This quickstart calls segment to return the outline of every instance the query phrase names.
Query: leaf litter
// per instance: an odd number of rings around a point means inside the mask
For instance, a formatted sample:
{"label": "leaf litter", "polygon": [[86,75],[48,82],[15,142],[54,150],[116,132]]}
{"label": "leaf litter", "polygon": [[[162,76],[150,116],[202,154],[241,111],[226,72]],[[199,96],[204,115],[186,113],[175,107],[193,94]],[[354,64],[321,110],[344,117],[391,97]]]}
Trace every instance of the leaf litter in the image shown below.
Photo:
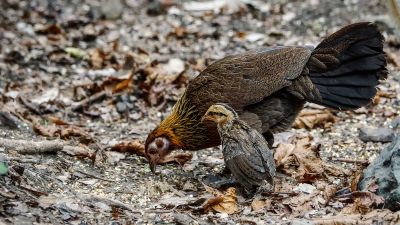
{"label": "leaf litter", "polygon": [[[280,134],[276,138],[275,158],[279,174],[276,178],[275,192],[261,191],[252,198],[244,198],[238,186],[215,190],[202,184],[202,177],[222,171],[223,157],[217,148],[187,153],[178,152],[164,159],[161,174],[153,175],[149,170],[144,154],[143,139],[170,112],[173,105],[193,78],[210,63],[225,56],[262,46],[281,45],[315,45],[327,34],[348,23],[384,15],[386,11],[385,5],[373,2],[351,1],[337,3],[311,0],[290,2],[286,1],[259,2],[239,1],[228,5],[226,1],[216,1],[173,3],[166,1],[143,2],[127,1],[115,12],[104,10],[105,4],[95,1],[81,3],[54,1],[50,4],[42,4],[38,1],[6,1],[0,10],[2,14],[0,51],[4,61],[0,61],[0,116],[0,137],[31,144],[55,141],[62,144],[62,150],[52,154],[26,155],[7,147],[0,147],[2,168],[0,198],[2,215],[7,223],[20,224],[24,222],[87,224],[106,223],[113,221],[135,224],[188,221],[198,224],[208,220],[218,224],[275,222],[287,224],[300,218],[314,224],[352,224],[356,222],[370,224],[377,219],[382,223],[398,223],[399,214],[374,208],[380,205],[380,198],[375,194],[372,183],[369,190],[356,191],[357,176],[364,165],[330,163],[340,158],[370,160],[384,147],[382,143],[364,143],[357,140],[358,127],[367,124],[377,127],[386,126],[399,117],[399,71],[396,63],[398,48],[393,43],[393,33],[385,31],[390,43],[385,50],[390,53],[390,77],[381,86],[374,104],[353,112],[336,112],[309,104],[296,120],[293,130]],[[76,171],[86,171],[89,176]],[[93,166],[92,161],[100,162]]]}

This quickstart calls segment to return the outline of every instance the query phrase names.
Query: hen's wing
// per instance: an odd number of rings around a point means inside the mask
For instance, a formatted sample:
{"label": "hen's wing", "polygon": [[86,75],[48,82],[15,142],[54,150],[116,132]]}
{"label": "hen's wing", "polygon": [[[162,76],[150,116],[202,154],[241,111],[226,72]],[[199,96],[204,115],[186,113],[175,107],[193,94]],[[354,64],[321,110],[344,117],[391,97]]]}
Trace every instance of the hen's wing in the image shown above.
{"label": "hen's wing", "polygon": [[240,112],[244,107],[261,101],[266,97],[279,90],[292,84],[292,80],[301,74],[311,54],[311,49],[304,47],[276,47],[272,48],[265,48],[246,52],[242,54],[226,57],[213,63],[200,73],[200,75],[191,81],[186,91],[186,96],[192,103],[196,105],[202,114],[211,105],[219,102],[228,104],[236,110]]}

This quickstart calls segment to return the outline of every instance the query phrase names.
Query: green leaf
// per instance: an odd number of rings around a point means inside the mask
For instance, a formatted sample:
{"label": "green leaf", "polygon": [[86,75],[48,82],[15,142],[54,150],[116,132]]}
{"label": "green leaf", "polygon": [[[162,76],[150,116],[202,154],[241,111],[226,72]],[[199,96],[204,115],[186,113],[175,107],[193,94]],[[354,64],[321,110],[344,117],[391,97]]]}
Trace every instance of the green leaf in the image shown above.
{"label": "green leaf", "polygon": [[8,166],[7,162],[0,162],[0,174],[1,176],[9,174],[8,173]]}
{"label": "green leaf", "polygon": [[78,58],[84,58],[82,57],[86,56],[86,52],[78,48],[70,47],[68,47],[64,49],[65,51],[66,52],[73,57]]}

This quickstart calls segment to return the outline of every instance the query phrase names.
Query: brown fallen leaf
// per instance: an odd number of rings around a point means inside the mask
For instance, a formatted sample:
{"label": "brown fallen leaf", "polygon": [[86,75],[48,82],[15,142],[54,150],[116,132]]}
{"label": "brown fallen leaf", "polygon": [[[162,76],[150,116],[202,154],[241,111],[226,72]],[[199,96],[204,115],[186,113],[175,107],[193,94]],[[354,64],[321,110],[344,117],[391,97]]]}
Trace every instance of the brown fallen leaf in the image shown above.
{"label": "brown fallen leaf", "polygon": [[57,117],[53,116],[49,116],[48,119],[52,122],[57,125],[69,125],[71,124]]}
{"label": "brown fallen leaf", "polygon": [[[123,141],[111,147],[111,151],[122,152],[126,152],[138,155],[139,156],[145,157],[145,148],[143,142],[139,140],[134,140],[130,141]],[[180,165],[184,165],[187,161],[191,160],[193,156],[191,153],[174,153],[168,155],[159,161],[160,164],[176,163]]]}
{"label": "brown fallen leaf", "polygon": [[294,215],[298,216],[298,215],[302,216],[307,212],[313,209],[316,209],[321,208],[320,204],[319,204],[322,199],[322,196],[320,196],[318,191],[314,191],[313,193],[309,194],[307,194],[303,193],[293,197],[285,199],[283,202],[283,204],[291,208],[291,214]]}
{"label": "brown fallen leaf", "polygon": [[318,149],[318,145],[312,144],[312,137],[306,137],[294,140],[294,143],[281,143],[277,148],[274,156],[278,170],[283,172],[294,176],[298,182],[307,183],[312,182],[317,179],[322,178],[328,175],[336,177],[346,174],[346,171],[342,168],[328,163],[323,161],[319,156]]}
{"label": "brown fallen leaf", "polygon": [[384,202],[384,198],[375,194],[376,190],[378,189],[378,185],[376,183],[376,179],[375,179],[370,181],[370,182],[363,190],[359,191],[354,191],[350,193],[338,196],[338,198],[345,199],[349,199],[354,201],[354,204],[350,205],[349,205],[344,209],[341,211],[344,213],[351,214],[356,213],[360,213],[364,214],[369,212],[373,210],[375,208],[382,205]]}
{"label": "brown fallen leaf", "polygon": [[58,137],[62,139],[67,140],[74,138],[78,138],[79,142],[84,144],[88,144],[93,143],[95,142],[94,138],[88,133],[81,128],[73,125],[58,126],[56,125],[45,127],[37,123],[33,123],[33,129],[37,134],[48,137]]}
{"label": "brown fallen leaf", "polygon": [[112,94],[123,91],[124,90],[132,88],[132,81],[133,73],[134,72],[130,71],[129,72],[121,76],[109,76],[100,84],[100,88],[104,90],[106,93],[111,95]]}
{"label": "brown fallen leaf", "polygon": [[276,165],[276,167],[279,167],[281,165],[285,164],[285,163],[288,159],[288,158],[293,152],[295,148],[295,146],[294,144],[286,143],[282,143],[280,144],[279,144],[275,151],[274,157]]}
{"label": "brown fallen leaf", "polygon": [[336,185],[327,185],[324,190],[323,193],[323,194],[325,201],[325,206],[327,206],[331,200],[335,195],[338,190],[338,186]]}
{"label": "brown fallen leaf", "polygon": [[103,50],[97,48],[91,53],[90,58],[91,65],[92,65],[94,69],[100,69],[104,66],[107,55]]}
{"label": "brown fallen leaf", "polygon": [[159,161],[160,164],[175,163],[179,164],[180,165],[184,165],[186,162],[191,160],[193,156],[191,153],[174,153],[166,156]]}
{"label": "brown fallen leaf", "polygon": [[252,201],[251,205],[252,211],[259,211],[263,209],[270,208],[272,203],[272,200],[268,199],[266,200],[262,200],[258,198],[256,198]]}
{"label": "brown fallen leaf", "polygon": [[205,187],[206,191],[214,195],[215,196],[209,199],[208,199],[203,203],[202,207],[205,212],[208,212],[212,210],[222,213],[232,214],[238,211],[238,206],[237,202],[236,189],[232,187],[228,188],[224,194],[216,189],[206,186]]}
{"label": "brown fallen leaf", "polygon": [[123,141],[114,145],[111,147],[111,151],[121,152],[123,153],[127,152],[141,156],[145,157],[145,148],[143,142],[139,140],[133,140],[131,141]]}
{"label": "brown fallen leaf", "polygon": [[320,126],[326,128],[336,121],[336,117],[328,110],[326,109],[322,110],[318,109],[305,109],[301,111],[299,115],[296,119],[293,126],[295,128],[302,128],[311,129],[315,127]]}

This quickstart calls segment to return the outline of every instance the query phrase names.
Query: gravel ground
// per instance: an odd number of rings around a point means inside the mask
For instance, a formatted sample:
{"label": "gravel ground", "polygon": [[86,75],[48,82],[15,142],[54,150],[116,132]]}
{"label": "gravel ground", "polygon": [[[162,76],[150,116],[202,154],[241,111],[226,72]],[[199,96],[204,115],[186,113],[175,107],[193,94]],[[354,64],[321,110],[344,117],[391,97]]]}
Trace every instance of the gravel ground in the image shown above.
{"label": "gravel ground", "polygon": [[[0,115],[11,115],[16,124],[15,128],[3,122],[0,126],[0,138],[38,141],[62,138],[72,145],[82,144],[105,155],[106,162],[98,162],[94,166],[90,158],[68,154],[63,151],[50,154],[20,155],[15,151],[0,148],[0,158],[8,163],[9,173],[1,176],[0,205],[0,220],[6,224],[246,224],[288,224],[292,221],[338,215],[347,204],[335,201],[326,206],[295,213],[272,207],[261,212],[251,210],[251,201],[238,195],[239,213],[198,212],[196,201],[211,197],[201,182],[206,175],[220,172],[223,166],[222,154],[217,148],[194,152],[193,159],[182,166],[170,164],[157,167],[161,174],[155,175],[150,172],[146,159],[137,155],[110,151],[110,147],[124,140],[144,140],[146,136],[169,112],[189,81],[214,60],[233,54],[263,46],[286,45],[317,45],[324,37],[345,25],[360,21],[372,21],[378,24],[387,40],[385,51],[389,53],[389,77],[379,87],[379,95],[374,104],[352,112],[332,112],[338,119],[329,126],[318,126],[310,130],[293,128],[291,132],[302,136],[311,136],[314,142],[321,145],[320,150],[323,159],[341,158],[371,161],[387,143],[379,142],[364,142],[359,139],[359,129],[365,127],[392,128],[399,119],[400,105],[400,68],[399,37],[394,36],[394,28],[384,1],[360,1],[356,0],[334,1],[311,0],[301,1],[274,0],[270,1],[234,1],[221,9],[215,5],[208,10],[198,10],[205,4],[195,5],[188,1],[124,1],[118,10],[120,1],[115,0],[111,5],[94,0],[82,1],[19,1],[5,0],[0,10]],[[101,97],[77,111],[70,107],[102,91]],[[352,170],[357,167],[352,164],[336,164]],[[120,14],[117,19],[104,19]],[[45,129],[48,133],[40,132],[39,128]],[[67,132],[69,126],[73,131]]]}

